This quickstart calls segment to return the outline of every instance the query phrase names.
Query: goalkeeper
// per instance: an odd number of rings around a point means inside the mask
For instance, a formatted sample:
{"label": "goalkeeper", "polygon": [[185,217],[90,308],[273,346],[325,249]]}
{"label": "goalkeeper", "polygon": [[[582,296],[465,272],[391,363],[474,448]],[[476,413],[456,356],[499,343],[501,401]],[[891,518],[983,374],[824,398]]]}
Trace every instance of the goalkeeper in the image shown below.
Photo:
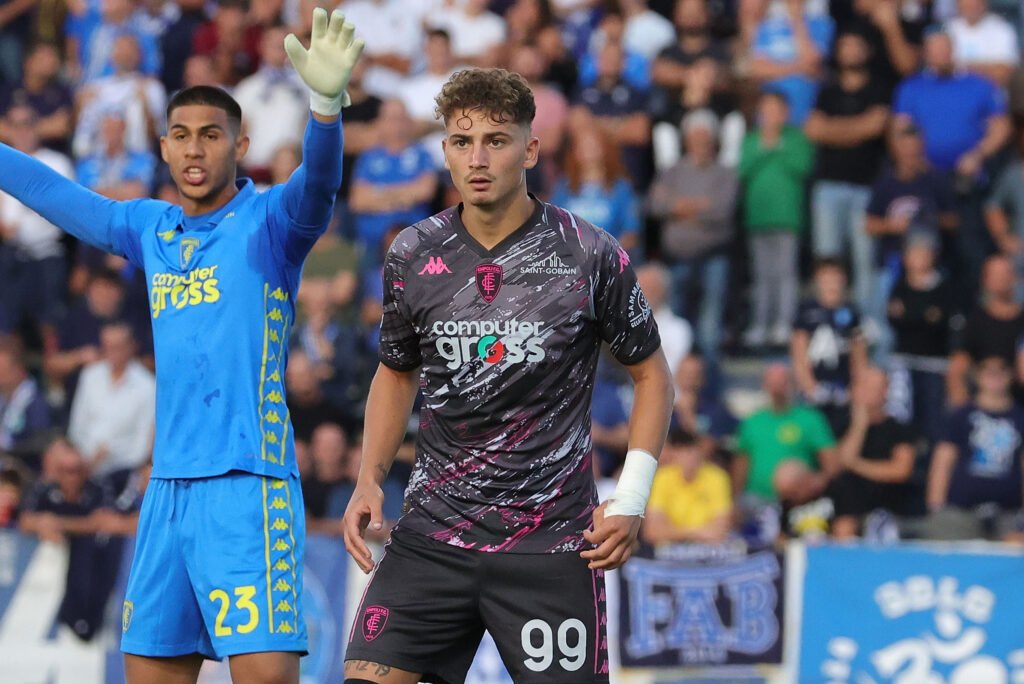
{"label": "goalkeeper", "polygon": [[305,134],[302,164],[287,182],[260,194],[249,179],[236,178],[237,165],[247,150],[239,105],[222,89],[198,86],[177,92],[168,103],[168,128],[159,145],[181,195],[182,206],[146,199],[119,203],[96,195],[19,152],[0,144],[0,188],[81,240],[125,258],[146,272],[155,345],[158,392],[152,478],[141,510],[136,549],[123,607],[122,642],[128,684],[172,684],[196,682],[203,658],[229,658],[233,681],[250,684],[299,683],[299,657],[307,651],[307,637],[302,613],[303,507],[283,382],[289,336],[303,261],[328,223],[341,179],[341,107],[347,103],[346,84],[363,47],[341,15],[316,9],[308,52],[292,34],[284,41],[291,63],[310,89],[311,116]]}

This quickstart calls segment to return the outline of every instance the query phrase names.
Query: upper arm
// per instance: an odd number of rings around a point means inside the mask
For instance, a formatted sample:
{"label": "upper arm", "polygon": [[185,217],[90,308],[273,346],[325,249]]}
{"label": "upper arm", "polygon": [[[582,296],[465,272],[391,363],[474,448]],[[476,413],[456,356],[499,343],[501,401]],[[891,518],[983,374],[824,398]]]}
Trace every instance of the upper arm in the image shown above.
{"label": "upper arm", "polygon": [[900,476],[902,482],[909,479],[913,472],[914,465],[916,458],[916,453],[913,444],[908,442],[901,442],[895,445],[891,453],[891,460],[898,469]]}
{"label": "upper arm", "polygon": [[401,372],[410,372],[422,365],[422,356],[420,346],[420,337],[415,328],[411,312],[406,297],[406,275],[409,253],[401,235],[391,247],[386,256],[382,274],[383,284],[383,313],[381,325],[379,347],[379,358],[382,364],[392,371]]}
{"label": "upper arm", "polygon": [[626,251],[607,233],[601,230],[596,237],[597,244],[591,271],[591,293],[594,316],[598,326],[600,337],[609,344],[613,356],[622,363],[628,366],[645,360],[660,348],[661,342],[650,306],[638,282]]}

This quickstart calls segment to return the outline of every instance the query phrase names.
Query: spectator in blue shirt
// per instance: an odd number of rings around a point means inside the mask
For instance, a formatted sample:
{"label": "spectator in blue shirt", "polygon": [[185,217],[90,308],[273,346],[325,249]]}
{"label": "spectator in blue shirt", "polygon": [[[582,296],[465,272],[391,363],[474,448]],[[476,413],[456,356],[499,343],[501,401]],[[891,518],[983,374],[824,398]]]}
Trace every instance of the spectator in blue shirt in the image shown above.
{"label": "spectator in blue shirt", "polygon": [[651,86],[651,62],[644,54],[629,49],[623,42],[625,26],[622,16],[617,13],[609,13],[602,19],[597,31],[591,36],[590,45],[587,52],[580,58],[579,75],[579,84],[584,87],[592,84],[597,80],[598,74],[597,64],[601,48],[608,42],[623,43],[623,49],[624,60],[622,76],[624,81],[638,90],[645,91]]}
{"label": "spectator in blue shirt", "polygon": [[378,264],[382,257],[381,242],[386,232],[396,223],[410,225],[430,215],[429,204],[437,189],[437,175],[429,152],[412,138],[415,127],[401,100],[393,99],[382,103],[376,124],[379,144],[365,151],[355,163],[349,207],[355,216],[357,239],[368,267]]}
{"label": "spectator in blue shirt", "polygon": [[158,42],[152,34],[144,30],[133,18],[133,3],[129,0],[103,0],[99,3],[87,3],[86,12],[68,25],[69,44],[69,61],[79,69],[82,82],[113,74],[112,53],[116,38],[125,34],[134,35],[141,52],[140,72],[153,77],[159,72],[160,55]]}
{"label": "spectator in blue shirt", "polygon": [[116,200],[125,200],[148,196],[153,182],[156,160],[155,156],[147,151],[133,151],[126,149],[125,140],[126,125],[123,111],[115,108],[107,111],[101,120],[100,129],[101,140],[96,153],[81,160],[76,167],[76,176],[80,183],[101,194]]}
{"label": "spectator in blue shirt", "polygon": [[973,302],[973,284],[977,283],[983,260],[992,249],[991,239],[984,227],[982,203],[988,181],[987,163],[1002,150],[1011,132],[1005,97],[996,85],[981,76],[957,71],[954,66],[952,44],[949,34],[935,30],[925,39],[924,72],[902,82],[895,94],[893,110],[898,125],[909,119],[922,131],[927,158],[935,168],[952,178],[960,221],[958,242],[959,270],[954,276],[967,286],[962,289],[965,307]]}
{"label": "spectator in blue shirt", "polygon": [[565,167],[565,175],[558,181],[551,199],[552,203],[565,208],[581,218],[605,230],[615,237],[627,251],[634,250],[638,244],[639,220],[636,195],[626,177],[619,149],[611,135],[601,128],[573,129]]}
{"label": "spectator in blue shirt", "polygon": [[599,51],[597,63],[597,79],[592,85],[579,89],[572,100],[571,125],[575,128],[598,125],[613,135],[618,145],[622,147],[625,163],[636,189],[645,187],[648,179],[648,148],[651,132],[651,124],[647,109],[647,98],[643,92],[630,85],[624,78],[625,57],[622,44],[609,41]]}
{"label": "spectator in blue shirt", "polygon": [[809,3],[807,8],[803,0],[776,0],[769,3],[765,15],[758,24],[752,37],[752,50],[751,75],[763,88],[784,93],[790,106],[789,124],[801,126],[814,105],[824,59],[828,56],[834,33],[834,22],[824,9],[815,5],[821,3]]}
{"label": "spectator in blue shirt", "polygon": [[999,151],[1008,140],[1010,128],[1005,97],[995,85],[980,76],[955,70],[951,40],[948,34],[935,30],[925,40],[925,69],[917,75],[902,81],[895,94],[893,110],[895,114],[911,119],[923,133],[927,155],[933,166],[940,170],[954,172],[972,181],[980,174],[986,161]]}

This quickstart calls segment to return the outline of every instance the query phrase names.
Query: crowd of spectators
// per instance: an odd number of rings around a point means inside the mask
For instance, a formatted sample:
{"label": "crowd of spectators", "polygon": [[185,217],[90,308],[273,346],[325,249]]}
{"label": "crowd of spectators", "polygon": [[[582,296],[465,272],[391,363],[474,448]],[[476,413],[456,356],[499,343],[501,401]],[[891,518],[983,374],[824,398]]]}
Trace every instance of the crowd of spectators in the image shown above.
{"label": "crowd of spectators", "polygon": [[[502,66],[523,74],[535,93],[542,162],[527,174],[530,191],[609,231],[628,249],[657,318],[678,388],[674,422],[643,537],[653,544],[745,538],[769,543],[781,535],[1023,538],[1021,452],[1024,441],[1024,69],[1020,68],[1020,9],[1004,0],[346,0],[70,0],[66,3],[0,2],[0,139],[106,196],[177,198],[156,144],[169,94],[186,85],[211,84],[229,88],[242,105],[252,142],[242,170],[262,187],[285,180],[299,163],[308,102],[281,46],[288,31],[308,38],[312,6],[339,6],[359,28],[367,49],[349,84],[352,106],[345,110],[344,180],[333,221],[307,261],[287,376],[287,390],[312,530],[336,535],[358,462],[362,404],[375,365],[383,254],[398,230],[458,200],[444,167],[432,98],[452,72],[470,66]],[[119,531],[144,485],[153,421],[152,343],[144,275],[122,260],[79,245],[8,196],[1,196],[0,221],[0,523],[52,536]],[[631,393],[627,375],[602,361],[593,399],[595,471],[613,478],[626,450]],[[764,408],[738,419],[729,408],[740,356],[761,361]],[[390,518],[397,518],[413,449],[404,445],[389,487]],[[95,491],[61,474],[66,468],[96,485]]]}

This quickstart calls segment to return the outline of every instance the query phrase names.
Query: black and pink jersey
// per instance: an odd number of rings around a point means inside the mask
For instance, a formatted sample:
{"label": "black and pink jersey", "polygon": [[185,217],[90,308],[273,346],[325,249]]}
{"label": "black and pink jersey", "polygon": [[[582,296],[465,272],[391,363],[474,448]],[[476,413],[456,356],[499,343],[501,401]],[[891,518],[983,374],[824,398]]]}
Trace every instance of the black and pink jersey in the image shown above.
{"label": "black and pink jersey", "polygon": [[634,364],[647,358],[661,346],[656,324],[625,252],[610,235],[555,206],[535,201],[535,210],[527,222],[493,249],[485,249],[467,231],[455,207],[405,229],[390,248],[384,266],[384,311],[380,344],[381,362],[404,372],[421,366],[422,406],[415,468],[406,493],[405,512],[398,526],[468,549],[527,553],[562,552],[581,550],[596,498],[591,462],[591,397],[600,346],[604,340],[620,363]]}

